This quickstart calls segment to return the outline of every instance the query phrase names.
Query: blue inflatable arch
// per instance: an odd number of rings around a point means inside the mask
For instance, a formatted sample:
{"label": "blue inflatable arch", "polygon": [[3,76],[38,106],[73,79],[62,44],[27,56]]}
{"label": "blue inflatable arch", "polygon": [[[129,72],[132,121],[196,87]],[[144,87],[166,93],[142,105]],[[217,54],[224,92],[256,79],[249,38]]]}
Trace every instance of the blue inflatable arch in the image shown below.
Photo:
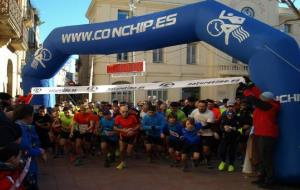
{"label": "blue inflatable arch", "polygon": [[[108,54],[133,51],[141,51],[198,41],[204,41],[249,65],[252,80],[262,89],[274,92],[282,102],[282,110],[280,116],[280,136],[276,156],[276,175],[281,181],[296,182],[300,179],[300,129],[299,125],[300,103],[300,52],[296,41],[291,37],[259,21],[244,15],[237,11],[215,1],[205,1],[165,11],[126,20],[57,28],[51,32],[41,47],[35,54],[34,59],[23,68],[23,81],[25,92],[29,91],[31,87],[52,86],[51,78],[56,74],[72,54]],[[33,104],[40,104],[49,105],[51,95],[40,95],[33,98]]]}

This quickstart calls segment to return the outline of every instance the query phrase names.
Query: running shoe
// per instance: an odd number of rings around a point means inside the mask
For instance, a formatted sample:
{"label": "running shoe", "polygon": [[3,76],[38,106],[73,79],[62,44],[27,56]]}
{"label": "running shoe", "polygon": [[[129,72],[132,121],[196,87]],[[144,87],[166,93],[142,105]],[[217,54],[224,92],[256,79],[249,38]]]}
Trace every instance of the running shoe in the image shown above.
{"label": "running shoe", "polygon": [[224,171],[226,163],[222,161],[219,165],[218,168],[219,171]]}
{"label": "running shoe", "polygon": [[116,169],[121,170],[125,168],[126,166],[124,162],[121,162],[116,168]]}
{"label": "running shoe", "polygon": [[234,166],[233,165],[229,165],[228,168],[228,172],[234,172],[235,170]]}

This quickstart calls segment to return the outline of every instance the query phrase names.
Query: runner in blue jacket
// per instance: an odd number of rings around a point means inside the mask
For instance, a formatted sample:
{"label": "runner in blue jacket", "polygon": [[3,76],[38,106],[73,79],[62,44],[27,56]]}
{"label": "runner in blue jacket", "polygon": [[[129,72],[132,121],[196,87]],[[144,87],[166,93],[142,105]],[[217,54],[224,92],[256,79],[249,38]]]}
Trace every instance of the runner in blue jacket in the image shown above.
{"label": "runner in blue jacket", "polygon": [[148,157],[148,159],[151,163],[152,161],[152,147],[156,145],[160,153],[162,150],[163,141],[162,140],[160,137],[161,131],[163,128],[166,122],[164,117],[160,114],[156,113],[156,107],[154,106],[150,106],[148,111],[146,115],[144,117],[142,121],[142,128],[144,131],[146,135],[145,144]]}
{"label": "runner in blue jacket", "polygon": [[168,149],[170,156],[173,160],[171,167],[177,167],[179,164],[181,159],[180,158],[180,150],[181,152],[183,141],[182,143],[183,134],[182,132],[183,128],[182,124],[177,119],[177,115],[172,113],[167,116],[167,123],[166,123],[161,131],[161,137],[162,139],[166,139],[166,136],[168,136],[168,141],[169,149]]}
{"label": "runner in blue jacket", "polygon": [[192,159],[194,163],[195,166],[197,166],[199,160],[201,148],[200,143],[200,131],[201,127],[202,127],[200,123],[195,123],[195,120],[192,118],[188,118],[184,123],[184,127],[182,131],[183,135],[183,141],[182,156],[182,160],[184,164],[183,170],[184,172],[187,171],[188,167],[187,158],[188,155],[192,155]]}

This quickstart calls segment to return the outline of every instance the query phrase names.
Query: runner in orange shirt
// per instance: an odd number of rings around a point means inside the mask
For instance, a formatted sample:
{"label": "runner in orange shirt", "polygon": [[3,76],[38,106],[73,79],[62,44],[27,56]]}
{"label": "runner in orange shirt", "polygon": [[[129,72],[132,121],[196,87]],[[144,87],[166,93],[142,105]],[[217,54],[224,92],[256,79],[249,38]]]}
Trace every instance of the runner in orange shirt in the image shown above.
{"label": "runner in orange shirt", "polygon": [[88,139],[90,131],[92,131],[93,126],[90,125],[93,116],[88,110],[88,105],[84,104],[80,106],[80,112],[76,113],[73,119],[71,126],[70,138],[76,139],[75,140],[75,150],[77,157],[74,164],[77,166],[82,165],[82,161],[81,159],[83,155],[83,148],[82,150],[83,140],[84,140]]}
{"label": "runner in orange shirt", "polygon": [[120,114],[122,115],[118,115],[115,119],[115,123],[114,130],[118,132],[120,132],[120,142],[119,140],[120,148],[120,163],[117,167],[117,169],[121,170],[125,167],[126,167],[125,163],[126,151],[130,156],[132,154],[134,145],[140,126],[137,119],[135,115],[129,115],[128,111],[129,111],[127,105],[122,105],[120,108]]}

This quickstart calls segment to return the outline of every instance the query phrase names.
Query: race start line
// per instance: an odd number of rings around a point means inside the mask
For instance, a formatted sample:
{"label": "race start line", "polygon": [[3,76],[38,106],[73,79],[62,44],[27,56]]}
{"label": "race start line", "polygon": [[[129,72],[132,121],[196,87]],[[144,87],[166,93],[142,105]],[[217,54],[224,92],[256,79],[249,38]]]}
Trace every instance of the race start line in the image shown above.
{"label": "race start line", "polygon": [[124,91],[147,90],[167,89],[178,88],[186,88],[206,86],[212,86],[225,85],[243,83],[245,82],[243,77],[230,77],[226,78],[220,78],[202,79],[198,80],[180,81],[169,82],[149,83],[132,84],[112,85],[88,86],[82,86],[60,87],[33,87],[30,92],[34,95],[51,94],[76,94],[95,93],[99,93],[120,92]]}

